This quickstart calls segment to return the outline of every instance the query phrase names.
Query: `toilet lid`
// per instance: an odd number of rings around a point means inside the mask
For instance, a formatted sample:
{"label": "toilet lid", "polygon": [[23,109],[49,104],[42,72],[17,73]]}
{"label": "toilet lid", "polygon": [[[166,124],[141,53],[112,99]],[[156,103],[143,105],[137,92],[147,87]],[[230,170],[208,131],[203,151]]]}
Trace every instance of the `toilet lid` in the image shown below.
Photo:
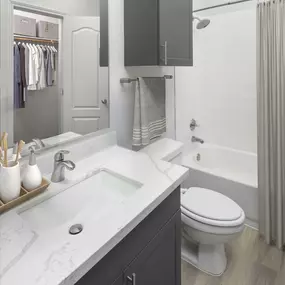
{"label": "toilet lid", "polygon": [[[229,198],[217,192],[211,190],[200,188],[191,188],[181,197],[182,212],[189,217],[202,222],[217,225],[221,222],[221,224],[225,224],[222,222],[228,222],[229,224],[242,218],[244,218],[244,214],[243,210],[239,206],[239,205]],[[212,220],[215,223],[211,223]]]}

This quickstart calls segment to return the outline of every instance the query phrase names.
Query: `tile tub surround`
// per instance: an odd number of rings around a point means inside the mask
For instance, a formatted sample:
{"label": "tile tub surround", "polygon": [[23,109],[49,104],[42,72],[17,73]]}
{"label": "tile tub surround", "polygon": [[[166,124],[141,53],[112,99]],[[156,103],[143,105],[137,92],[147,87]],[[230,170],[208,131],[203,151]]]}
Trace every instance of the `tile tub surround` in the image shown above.
{"label": "tile tub surround", "polygon": [[[0,285],[20,284],[25,279],[25,284],[34,285],[43,285],[74,284],[81,278],[127,235],[187,178],[189,170],[177,165],[173,165],[163,161],[153,159],[146,154],[133,152],[120,147],[115,144],[103,148],[102,140],[113,140],[114,133],[110,132],[97,137],[99,152],[90,151],[96,144],[94,137],[65,147],[68,151],[78,147],[77,153],[73,155],[77,165],[74,172],[67,172],[66,181],[58,184],[51,184],[50,189],[37,200],[32,201],[0,217],[0,226],[5,224],[7,231],[1,232],[0,243]],[[106,169],[144,185],[133,196],[116,205],[108,212],[99,217],[94,209],[86,208],[67,224],[45,232],[37,232],[19,218],[19,213],[51,197],[81,181],[91,176],[100,169]],[[75,237],[68,234],[69,225],[80,222],[85,217],[84,230],[80,235]],[[39,162],[43,165],[42,159],[50,158],[50,154],[46,153],[44,157],[40,157]],[[8,264],[3,269],[1,260],[8,260]],[[18,235],[21,231],[25,238],[19,239]],[[5,251],[1,246],[5,238]],[[89,148],[89,155],[87,159],[83,152],[87,153]],[[46,168],[49,174],[50,168]]]}

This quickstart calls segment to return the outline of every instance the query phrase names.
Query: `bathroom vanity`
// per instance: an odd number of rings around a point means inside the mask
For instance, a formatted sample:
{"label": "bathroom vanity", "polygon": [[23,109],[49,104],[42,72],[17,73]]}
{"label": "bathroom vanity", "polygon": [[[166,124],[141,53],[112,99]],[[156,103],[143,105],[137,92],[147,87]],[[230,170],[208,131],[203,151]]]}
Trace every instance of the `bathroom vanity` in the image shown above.
{"label": "bathroom vanity", "polygon": [[[188,169],[152,157],[144,153],[136,153],[118,146],[116,142],[116,133],[106,130],[80,138],[79,139],[45,151],[37,157],[38,165],[46,178],[50,179],[53,168],[54,154],[63,149],[71,152],[65,158],[73,161],[76,165],[75,171],[67,172],[65,181],[58,183],[52,183],[45,193],[15,209],[0,216],[0,285],[22,284],[22,280],[28,285],[71,285],[75,284],[126,285],[180,285],[181,248],[180,233],[181,218],[180,209],[180,186],[188,175]],[[76,235],[70,235],[70,229],[77,224],[82,225],[82,231]]]}
{"label": "bathroom vanity", "polygon": [[109,253],[76,284],[79,285],[90,285],[94,284],[107,285],[112,284],[119,285],[130,284],[155,285],[159,284],[170,285],[181,285],[181,231],[180,227],[181,223],[180,202],[180,188],[178,188],[163,202],[143,221]]}

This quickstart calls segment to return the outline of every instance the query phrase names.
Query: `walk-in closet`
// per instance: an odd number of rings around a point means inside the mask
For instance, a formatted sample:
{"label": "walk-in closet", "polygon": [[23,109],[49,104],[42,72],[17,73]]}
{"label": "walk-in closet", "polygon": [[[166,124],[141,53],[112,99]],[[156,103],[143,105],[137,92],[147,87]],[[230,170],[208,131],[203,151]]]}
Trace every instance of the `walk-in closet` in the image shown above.
{"label": "walk-in closet", "polygon": [[60,134],[61,105],[60,96],[60,65],[61,29],[62,19],[48,16],[40,14],[14,9],[14,38],[13,51],[14,73],[14,140],[17,141],[23,139],[28,142],[35,138],[44,138],[56,136]]}

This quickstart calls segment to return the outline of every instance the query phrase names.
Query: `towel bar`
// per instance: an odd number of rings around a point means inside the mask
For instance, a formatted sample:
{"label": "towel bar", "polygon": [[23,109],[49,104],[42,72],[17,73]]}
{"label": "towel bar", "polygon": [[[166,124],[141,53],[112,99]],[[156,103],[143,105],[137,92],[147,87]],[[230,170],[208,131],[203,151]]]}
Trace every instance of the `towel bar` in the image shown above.
{"label": "towel bar", "polygon": [[[121,78],[120,81],[121,84],[127,83],[131,83],[139,80],[139,78],[133,78],[135,79],[129,78]],[[145,78],[154,78],[169,79],[173,79],[173,76],[171,75],[166,75],[162,77],[142,77]]]}

